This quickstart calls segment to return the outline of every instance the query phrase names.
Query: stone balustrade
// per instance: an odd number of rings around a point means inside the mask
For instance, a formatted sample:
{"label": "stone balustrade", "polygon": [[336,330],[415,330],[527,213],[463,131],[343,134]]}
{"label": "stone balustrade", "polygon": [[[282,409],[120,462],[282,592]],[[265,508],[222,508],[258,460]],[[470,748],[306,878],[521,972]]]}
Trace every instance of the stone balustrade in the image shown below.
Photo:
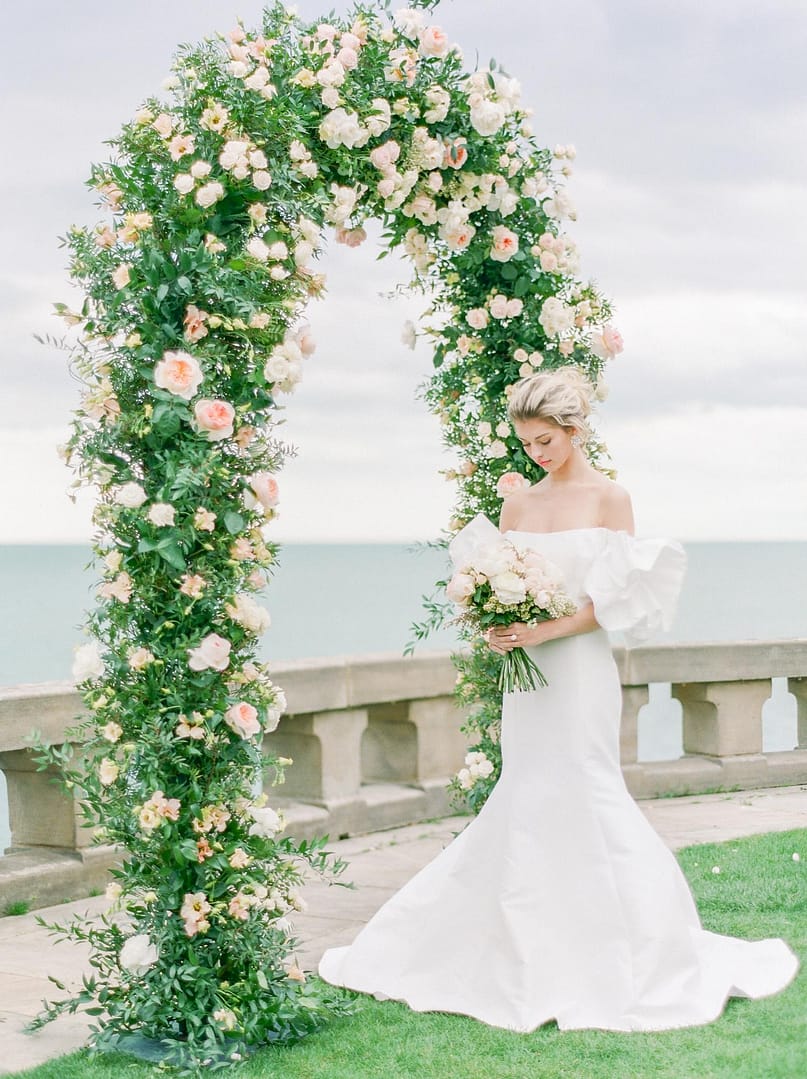
{"label": "stone balustrade", "polygon": [[[266,742],[271,752],[294,759],[283,785],[271,788],[271,804],[284,810],[290,832],[300,837],[327,834],[332,838],[376,830],[450,813],[446,782],[462,764],[467,742],[460,730],[464,717],[454,703],[455,670],[446,651],[411,657],[381,654],[275,663],[271,675],[285,689],[289,710]],[[807,639],[664,645],[614,650],[623,690],[621,753],[626,783],[636,798],[807,782]],[[37,906],[82,895],[100,887],[119,852],[95,844],[82,824],[76,794],[60,787],[56,767],[39,772],[27,739],[34,728],[52,745],[65,744],[65,731],[82,716],[82,700],[70,682],[55,682],[0,688],[0,766],[7,783],[12,845],[0,862],[0,913],[14,900]],[[682,709],[684,754],[674,761],[638,761],[638,718],[654,683],[667,683]],[[784,678],[797,703],[798,733],[793,749],[763,753],[762,710],[774,677]]]}

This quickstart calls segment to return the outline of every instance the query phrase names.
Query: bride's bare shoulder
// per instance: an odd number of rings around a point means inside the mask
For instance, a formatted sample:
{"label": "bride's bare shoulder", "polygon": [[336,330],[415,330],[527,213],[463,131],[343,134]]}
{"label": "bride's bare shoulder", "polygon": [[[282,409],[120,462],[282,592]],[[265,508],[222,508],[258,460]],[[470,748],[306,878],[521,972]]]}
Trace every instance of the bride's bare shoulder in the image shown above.
{"label": "bride's bare shoulder", "polygon": [[602,480],[598,485],[600,489],[600,518],[602,526],[615,530],[625,530],[633,534],[634,528],[634,523],[632,503],[630,495],[626,488],[606,476],[602,476]]}
{"label": "bride's bare shoulder", "polygon": [[504,532],[515,527],[523,519],[525,508],[531,504],[535,497],[534,486],[510,494],[504,500],[501,508],[499,524],[500,531]]}

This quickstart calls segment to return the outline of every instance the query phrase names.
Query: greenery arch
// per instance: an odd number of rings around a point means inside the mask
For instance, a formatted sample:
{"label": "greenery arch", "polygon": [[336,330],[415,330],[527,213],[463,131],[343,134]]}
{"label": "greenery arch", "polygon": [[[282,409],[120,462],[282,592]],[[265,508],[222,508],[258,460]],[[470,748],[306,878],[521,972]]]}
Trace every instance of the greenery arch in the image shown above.
{"label": "greenery arch", "polygon": [[[93,517],[99,571],[98,604],[87,620],[90,642],[77,649],[74,674],[91,720],[82,725],[82,763],[70,777],[83,788],[86,822],[127,853],[112,887],[118,906],[100,926],[75,922],[63,931],[92,943],[95,973],[78,997],[46,1014],[95,1002],[106,1012],[94,1042],[108,1047],[133,1030],[158,1040],[191,1068],[272,1041],[294,1039],[345,1006],[341,995],[306,978],[289,959],[295,945],[289,913],[305,906],[299,887],[309,870],[336,877],[342,867],[318,841],[308,844],[281,837],[283,821],[254,789],[262,774],[281,779],[286,762],[263,753],[260,737],[276,725],[286,703],[254,651],[267,617],[253,597],[276,563],[278,547],[261,533],[280,499],[276,475],[291,448],[277,436],[278,411],[299,380],[313,343],[300,318],[307,301],[325,288],[315,262],[326,226],[350,246],[363,240],[362,220],[380,219],[387,248],[403,248],[414,265],[412,287],[428,294],[435,369],[423,392],[458,457],[456,513],[449,534],[480,510],[495,517],[505,490],[541,477],[505,421],[508,386],[535,367],[575,363],[597,381],[605,361],[622,347],[605,297],[577,279],[576,249],[561,227],[575,213],[562,184],[574,150],[538,146],[516,81],[495,66],[468,74],[458,51],[427,15],[438,0],[423,0],[390,16],[385,5],[359,4],[347,19],[328,18],[306,25],[279,3],[265,11],[260,29],[242,28],[178,52],[167,99],[149,98],[114,140],[112,160],[93,167],[90,182],[109,214],[95,229],[70,229],[71,275],[86,295],[79,311],[56,305],[67,322],[81,328],[70,361],[87,386],[63,455],[83,481],[101,489]],[[497,757],[495,657],[475,642],[460,663],[459,697],[473,704],[477,749]],[[480,783],[469,799],[478,806],[488,789]],[[418,636],[441,615],[436,602]],[[605,449],[588,447],[596,463]]]}

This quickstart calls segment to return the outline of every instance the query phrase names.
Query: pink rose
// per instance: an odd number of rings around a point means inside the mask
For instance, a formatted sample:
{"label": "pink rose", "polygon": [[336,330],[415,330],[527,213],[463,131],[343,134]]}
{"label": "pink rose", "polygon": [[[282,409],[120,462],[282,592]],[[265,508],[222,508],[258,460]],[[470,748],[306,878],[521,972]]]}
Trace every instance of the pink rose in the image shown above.
{"label": "pink rose", "polygon": [[458,572],[454,574],[446,587],[446,594],[451,601],[460,604],[464,604],[469,597],[473,595],[476,585],[473,577],[468,573]]}
{"label": "pink rose", "polygon": [[498,319],[503,319],[507,317],[507,298],[502,294],[497,294],[489,301],[489,310],[492,317]]}
{"label": "pink rose", "polygon": [[194,407],[194,415],[197,431],[206,433],[209,441],[214,441],[229,437],[233,434],[233,426],[235,411],[232,405],[228,402],[216,399],[201,399]]}
{"label": "pink rose", "polygon": [[377,188],[378,194],[385,199],[391,197],[395,190],[395,181],[394,177],[386,177],[378,183]]}
{"label": "pink rose", "polygon": [[507,301],[506,312],[506,317],[510,318],[519,316],[523,311],[523,301],[518,298],[513,298]]}
{"label": "pink rose", "polygon": [[228,640],[215,633],[211,633],[206,636],[196,648],[188,649],[189,660],[188,665],[192,670],[199,671],[210,668],[216,670],[222,671],[229,665],[231,644]]}
{"label": "pink rose", "polygon": [[623,350],[624,345],[622,337],[618,330],[609,323],[599,329],[591,332],[590,345],[593,352],[602,359],[610,359]]}
{"label": "pink rose", "polygon": [[265,509],[273,509],[279,502],[279,486],[273,475],[268,472],[258,472],[249,477],[250,486],[255,496]]}
{"label": "pink rose", "polygon": [[419,36],[419,50],[422,56],[427,57],[436,57],[440,58],[445,57],[449,49],[447,36],[443,30],[438,26],[430,26],[421,30]]}
{"label": "pink rose", "polygon": [[384,171],[393,165],[400,155],[400,147],[398,143],[392,139],[371,150],[370,157],[371,161],[374,166],[381,171]]}
{"label": "pink rose", "polygon": [[496,490],[499,497],[503,499],[529,487],[530,483],[522,474],[515,472],[507,472],[500,477],[497,483]]}
{"label": "pink rose", "polygon": [[483,330],[488,324],[488,315],[484,308],[475,308],[468,311],[466,316],[466,320],[471,327],[476,330]]}
{"label": "pink rose", "polygon": [[188,353],[166,351],[161,360],[155,365],[154,376],[155,385],[185,400],[190,400],[196,393],[204,377],[198,361]]}
{"label": "pink rose", "polygon": [[231,706],[224,714],[225,721],[234,732],[244,738],[252,737],[261,731],[261,727],[257,717],[257,710],[250,703],[241,701]]}

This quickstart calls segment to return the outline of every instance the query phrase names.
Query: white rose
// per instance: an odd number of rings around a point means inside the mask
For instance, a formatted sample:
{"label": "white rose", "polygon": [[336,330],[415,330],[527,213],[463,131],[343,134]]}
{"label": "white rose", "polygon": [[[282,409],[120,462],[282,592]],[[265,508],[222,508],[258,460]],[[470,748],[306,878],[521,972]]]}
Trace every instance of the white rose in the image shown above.
{"label": "white rose", "polygon": [[526,598],[527,589],[525,580],[510,570],[491,576],[490,583],[497,598],[501,603],[509,605],[522,602]]}
{"label": "white rose", "polygon": [[135,482],[129,482],[118,488],[115,494],[115,501],[119,504],[127,508],[137,508],[143,504],[147,498],[146,492],[141,485]]}
{"label": "white rose", "polygon": [[180,173],[174,179],[174,186],[178,193],[185,195],[189,193],[194,188],[195,184],[194,176],[188,173]]}
{"label": "white rose", "polygon": [[135,975],[142,975],[157,962],[159,957],[156,947],[146,934],[137,934],[127,939],[121,950],[119,958],[121,967]]}
{"label": "white rose", "polygon": [[253,824],[249,827],[249,834],[265,838],[271,839],[286,826],[282,813],[278,813],[269,807],[250,806],[249,812],[253,820]]}
{"label": "white rose", "polygon": [[504,104],[484,99],[472,106],[470,113],[470,123],[480,135],[490,136],[498,132],[505,122],[507,113]]}
{"label": "white rose", "polygon": [[261,261],[266,261],[269,256],[269,247],[263,240],[258,237],[252,237],[246,245],[246,251],[255,258]]}
{"label": "white rose", "polygon": [[147,516],[152,523],[158,526],[172,526],[174,523],[175,510],[174,506],[169,503],[154,503],[149,509]]}
{"label": "white rose", "polygon": [[549,337],[558,336],[573,327],[575,315],[573,308],[556,297],[549,297],[543,302],[539,321]]}
{"label": "white rose", "polygon": [[208,208],[224,197],[225,193],[223,185],[217,181],[213,181],[201,187],[196,193],[195,199],[198,205],[203,208]]}
{"label": "white rose", "polygon": [[74,658],[72,668],[72,677],[76,683],[98,678],[104,673],[104,664],[100,649],[100,644],[96,640],[74,648]]}

